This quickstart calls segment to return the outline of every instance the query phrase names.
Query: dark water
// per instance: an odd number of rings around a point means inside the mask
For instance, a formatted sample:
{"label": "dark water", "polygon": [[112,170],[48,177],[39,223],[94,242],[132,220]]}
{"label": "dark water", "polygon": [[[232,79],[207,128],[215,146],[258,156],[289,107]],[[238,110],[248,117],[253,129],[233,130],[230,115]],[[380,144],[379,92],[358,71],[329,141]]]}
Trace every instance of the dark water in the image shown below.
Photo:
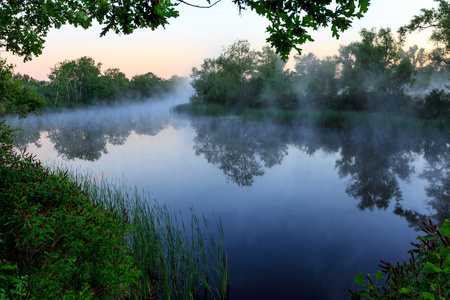
{"label": "dark water", "polygon": [[197,212],[216,215],[223,220],[230,281],[230,299],[349,299],[348,288],[356,288],[352,278],[359,273],[375,273],[379,259],[391,261],[406,258],[406,252],[416,237],[422,221],[428,218],[439,224],[450,217],[450,134],[432,133],[327,130],[263,123],[241,122],[235,119],[212,119],[173,115],[165,104],[146,104],[108,109],[98,109],[31,117],[19,122],[23,128],[17,142],[46,162],[61,161],[70,166],[92,169],[95,173],[128,178],[128,183],[150,190],[155,199],[173,204],[174,208],[186,211],[193,204]]}

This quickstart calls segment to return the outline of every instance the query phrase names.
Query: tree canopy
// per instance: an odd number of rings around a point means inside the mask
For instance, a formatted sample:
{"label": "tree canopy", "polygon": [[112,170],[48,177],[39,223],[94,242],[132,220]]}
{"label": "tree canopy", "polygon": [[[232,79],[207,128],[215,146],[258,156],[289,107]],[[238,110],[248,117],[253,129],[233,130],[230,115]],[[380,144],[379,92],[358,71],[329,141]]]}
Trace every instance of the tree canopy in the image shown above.
{"label": "tree canopy", "polygon": [[409,23],[399,29],[399,33],[403,35],[419,30],[432,29],[432,33],[429,39],[436,44],[437,48],[431,54],[432,59],[450,67],[450,2],[447,0],[433,0],[438,3],[438,7],[430,9],[423,8],[420,14],[413,17]]}
{"label": "tree canopy", "polygon": [[[120,34],[131,34],[136,28],[149,28],[153,29],[169,24],[168,19],[180,16],[176,8],[180,3],[189,4],[185,1],[179,0],[67,0],[48,1],[42,0],[28,1],[5,0],[0,2],[0,46],[13,53],[24,57],[25,61],[41,54],[46,37],[50,29],[59,28],[65,24],[80,26],[85,29],[91,27],[94,21],[102,25],[101,37],[110,31]],[[270,1],[233,0],[240,10],[250,9],[269,20],[271,24],[266,28],[270,35],[267,40],[285,60],[292,48],[299,50],[298,46],[313,39],[307,30],[330,26],[333,36],[339,38],[339,33],[349,28],[354,17],[361,18],[368,8],[370,0],[308,0],[292,1],[288,0]],[[209,0],[205,0],[210,8],[211,4]]]}

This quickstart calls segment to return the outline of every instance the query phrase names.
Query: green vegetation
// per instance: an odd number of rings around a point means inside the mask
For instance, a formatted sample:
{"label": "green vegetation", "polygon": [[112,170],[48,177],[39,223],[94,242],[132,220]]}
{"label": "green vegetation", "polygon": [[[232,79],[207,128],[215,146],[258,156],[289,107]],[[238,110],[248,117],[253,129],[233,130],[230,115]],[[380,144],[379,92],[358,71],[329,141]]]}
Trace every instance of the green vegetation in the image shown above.
{"label": "green vegetation", "polygon": [[147,297],[154,298],[162,297],[166,299],[188,299],[197,295],[208,293],[214,298],[221,299],[227,298],[228,278],[222,226],[220,220],[212,227],[205,216],[198,217],[191,206],[190,218],[186,224],[181,213],[176,214],[168,204],[162,204],[152,200],[150,193],[138,190],[127,185],[125,180],[108,180],[86,173],[69,172],[72,180],[78,182],[91,201],[114,211],[127,211],[133,222],[133,226],[127,237],[129,251],[134,263],[141,274],[137,286],[133,287],[135,296],[139,298]]}
{"label": "green vegetation", "polygon": [[[96,182],[92,176],[69,173],[58,168],[52,172],[45,168],[30,154],[14,152],[11,146],[3,145],[1,149],[0,178],[0,271],[0,298],[70,298],[83,299],[120,297],[143,298],[149,297],[180,298],[185,299],[201,293],[209,293],[220,300],[226,298],[228,282],[226,262],[223,245],[223,234],[220,221],[213,229],[205,217],[198,218],[192,210],[190,228],[186,228],[181,215],[173,213],[167,204],[149,203],[150,197],[130,188],[126,185],[103,181]],[[216,239],[215,234],[219,234],[220,239]]]}
{"label": "green vegetation", "polygon": [[1,298],[66,298],[89,299],[96,297],[103,298],[114,296],[124,297],[128,295],[130,287],[136,284],[139,272],[134,265],[124,238],[131,231],[131,224],[124,218],[126,214],[106,210],[101,206],[88,201],[88,196],[78,186],[67,178],[67,173],[58,172],[52,173],[47,170],[30,154],[18,154],[13,151],[11,146],[1,145],[0,180],[0,230],[0,266],[2,273],[0,284]]}
{"label": "green vegetation", "polygon": [[21,82],[15,79],[13,73],[13,66],[6,63],[6,60],[0,58],[0,116],[8,114],[17,114],[22,117],[25,117],[29,112],[37,110],[43,106],[45,102],[41,97],[39,97],[33,89],[23,86]]}
{"label": "green vegetation", "polygon": [[176,87],[183,79],[175,76],[168,80],[162,79],[150,72],[140,75],[134,75],[130,81],[118,68],[109,68],[102,73],[101,69],[102,63],[96,63],[91,57],[82,57],[75,60],[66,60],[55,65],[48,76],[50,81],[38,81],[26,75],[14,74],[15,83],[28,87],[25,89],[33,91],[46,101],[45,109],[54,109],[60,107],[76,107],[102,103],[108,103],[120,101],[143,100],[153,97],[158,96],[174,91]]}
{"label": "green vegetation", "polygon": [[[81,0],[62,0],[47,2],[20,2],[8,0],[0,3],[0,39],[5,50],[23,56],[25,60],[30,60],[33,55],[41,55],[47,33],[52,28],[59,28],[65,24],[69,24],[87,29],[96,21],[103,26],[101,37],[110,31],[120,34],[131,34],[136,28],[149,28],[154,29],[169,24],[168,19],[178,17],[179,13],[175,8],[180,3],[202,8],[214,6],[218,1],[211,4],[210,0],[205,1],[208,6],[200,6],[177,0],[150,1],[144,0],[131,0],[124,2]],[[268,19],[271,24],[266,28],[270,36],[266,39],[286,60],[292,48],[298,49],[296,45],[312,40],[307,30],[311,28],[316,30],[320,27],[330,26],[334,37],[338,38],[340,33],[349,28],[354,18],[361,18],[368,9],[370,0],[329,0],[275,1],[266,2],[247,0],[234,0],[240,11],[249,8],[258,14]]]}
{"label": "green vegetation", "polygon": [[400,28],[399,32],[402,36],[415,31],[420,31],[428,28],[432,28],[432,33],[430,40],[437,46],[430,54],[430,58],[438,65],[445,67],[450,67],[450,3],[446,0],[433,0],[438,3],[437,8],[428,9],[424,8],[421,10],[421,14],[414,16],[410,22],[410,23]]}
{"label": "green vegetation", "polygon": [[[238,113],[244,117],[260,119],[266,118],[284,121],[295,121],[313,125],[339,127],[352,127],[370,114],[370,120],[376,119],[376,126],[386,124],[417,128],[435,127],[444,130],[448,130],[450,115],[450,93],[443,88],[432,88],[433,79],[444,78],[440,84],[448,83],[449,72],[434,60],[432,56],[425,57],[425,50],[414,46],[404,51],[402,37],[396,38],[389,28],[382,28],[377,31],[364,29],[360,31],[361,41],[340,47],[338,56],[319,59],[312,53],[302,56],[296,56],[295,73],[285,69],[281,58],[267,46],[260,51],[251,50],[248,42],[240,40],[224,49],[217,59],[207,58],[200,68],[193,68],[191,78],[195,93],[189,101],[194,105],[205,104],[209,106],[181,107],[177,109],[199,114],[202,110],[205,114]],[[416,73],[420,81],[416,86]],[[227,108],[220,108],[216,105],[222,105]]]}
{"label": "green vegetation", "polygon": [[[416,248],[407,252],[412,256],[409,260],[394,264],[381,260],[382,271],[377,271],[375,275],[375,284],[372,280],[370,274],[366,275],[367,280],[362,273],[355,277],[353,282],[365,288],[357,293],[350,290],[353,299],[449,299],[450,293],[450,221],[446,220],[440,229],[429,220],[425,225],[423,230],[427,235],[418,237],[419,243],[410,243]],[[386,279],[382,273],[388,275]]]}

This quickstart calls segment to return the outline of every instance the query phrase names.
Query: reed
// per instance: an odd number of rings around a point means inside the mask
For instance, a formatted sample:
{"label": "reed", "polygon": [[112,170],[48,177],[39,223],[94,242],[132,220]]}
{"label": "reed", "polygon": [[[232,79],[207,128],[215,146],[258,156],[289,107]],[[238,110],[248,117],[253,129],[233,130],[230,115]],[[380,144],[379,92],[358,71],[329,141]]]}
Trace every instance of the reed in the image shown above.
{"label": "reed", "polygon": [[125,179],[108,179],[102,176],[96,177],[91,173],[70,170],[71,179],[77,182],[88,195],[90,201],[122,214],[126,218],[130,218],[134,225],[130,234],[126,237],[130,253],[140,272],[140,278],[131,293],[135,299],[208,299],[226,299],[229,285],[228,274],[224,245],[222,222],[214,217],[217,226],[213,227],[204,215],[198,216],[192,206],[190,210],[189,224],[186,225],[181,211],[175,212],[169,204],[156,202],[149,193],[130,186]]}

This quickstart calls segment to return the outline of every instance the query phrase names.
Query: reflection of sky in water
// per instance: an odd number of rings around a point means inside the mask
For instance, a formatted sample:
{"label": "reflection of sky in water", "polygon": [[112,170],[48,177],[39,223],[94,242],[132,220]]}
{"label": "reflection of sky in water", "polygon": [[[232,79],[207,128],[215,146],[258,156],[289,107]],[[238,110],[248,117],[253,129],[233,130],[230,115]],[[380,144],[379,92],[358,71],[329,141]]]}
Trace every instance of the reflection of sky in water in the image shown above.
{"label": "reflection of sky in water", "polygon": [[[107,145],[107,154],[102,154],[98,160],[88,162],[77,159],[71,160],[66,164],[100,173],[126,178],[129,183],[149,190],[155,199],[172,203],[176,209],[187,210],[193,203],[197,212],[213,213],[223,219],[231,285],[231,299],[349,299],[348,288],[356,288],[352,284],[354,276],[360,272],[375,273],[379,259],[396,260],[404,256],[418,233],[409,227],[405,219],[394,214],[394,199],[386,210],[374,208],[361,211],[357,206],[359,201],[345,193],[349,176],[340,179],[335,162],[341,158],[341,153],[323,149],[315,143],[316,150],[312,155],[289,143],[285,149],[287,153],[279,163],[268,168],[261,164],[264,175],[253,177],[253,185],[242,187],[224,177],[224,173],[217,164],[208,163],[203,154],[195,155],[194,140],[204,128],[193,124],[186,119],[171,117],[155,135],[136,134],[133,128],[123,145]],[[427,162],[416,153],[411,164],[415,169],[409,181],[398,180],[404,207],[429,214],[423,202],[427,198],[424,188],[428,182],[418,177]],[[44,136],[40,139],[41,147],[30,144],[28,150],[44,161],[48,159],[64,160],[55,152],[48,138]],[[201,141],[214,140],[224,135],[219,131]],[[227,149],[227,140],[221,149]],[[278,134],[276,129],[269,134]],[[307,137],[302,142],[309,143]]]}

